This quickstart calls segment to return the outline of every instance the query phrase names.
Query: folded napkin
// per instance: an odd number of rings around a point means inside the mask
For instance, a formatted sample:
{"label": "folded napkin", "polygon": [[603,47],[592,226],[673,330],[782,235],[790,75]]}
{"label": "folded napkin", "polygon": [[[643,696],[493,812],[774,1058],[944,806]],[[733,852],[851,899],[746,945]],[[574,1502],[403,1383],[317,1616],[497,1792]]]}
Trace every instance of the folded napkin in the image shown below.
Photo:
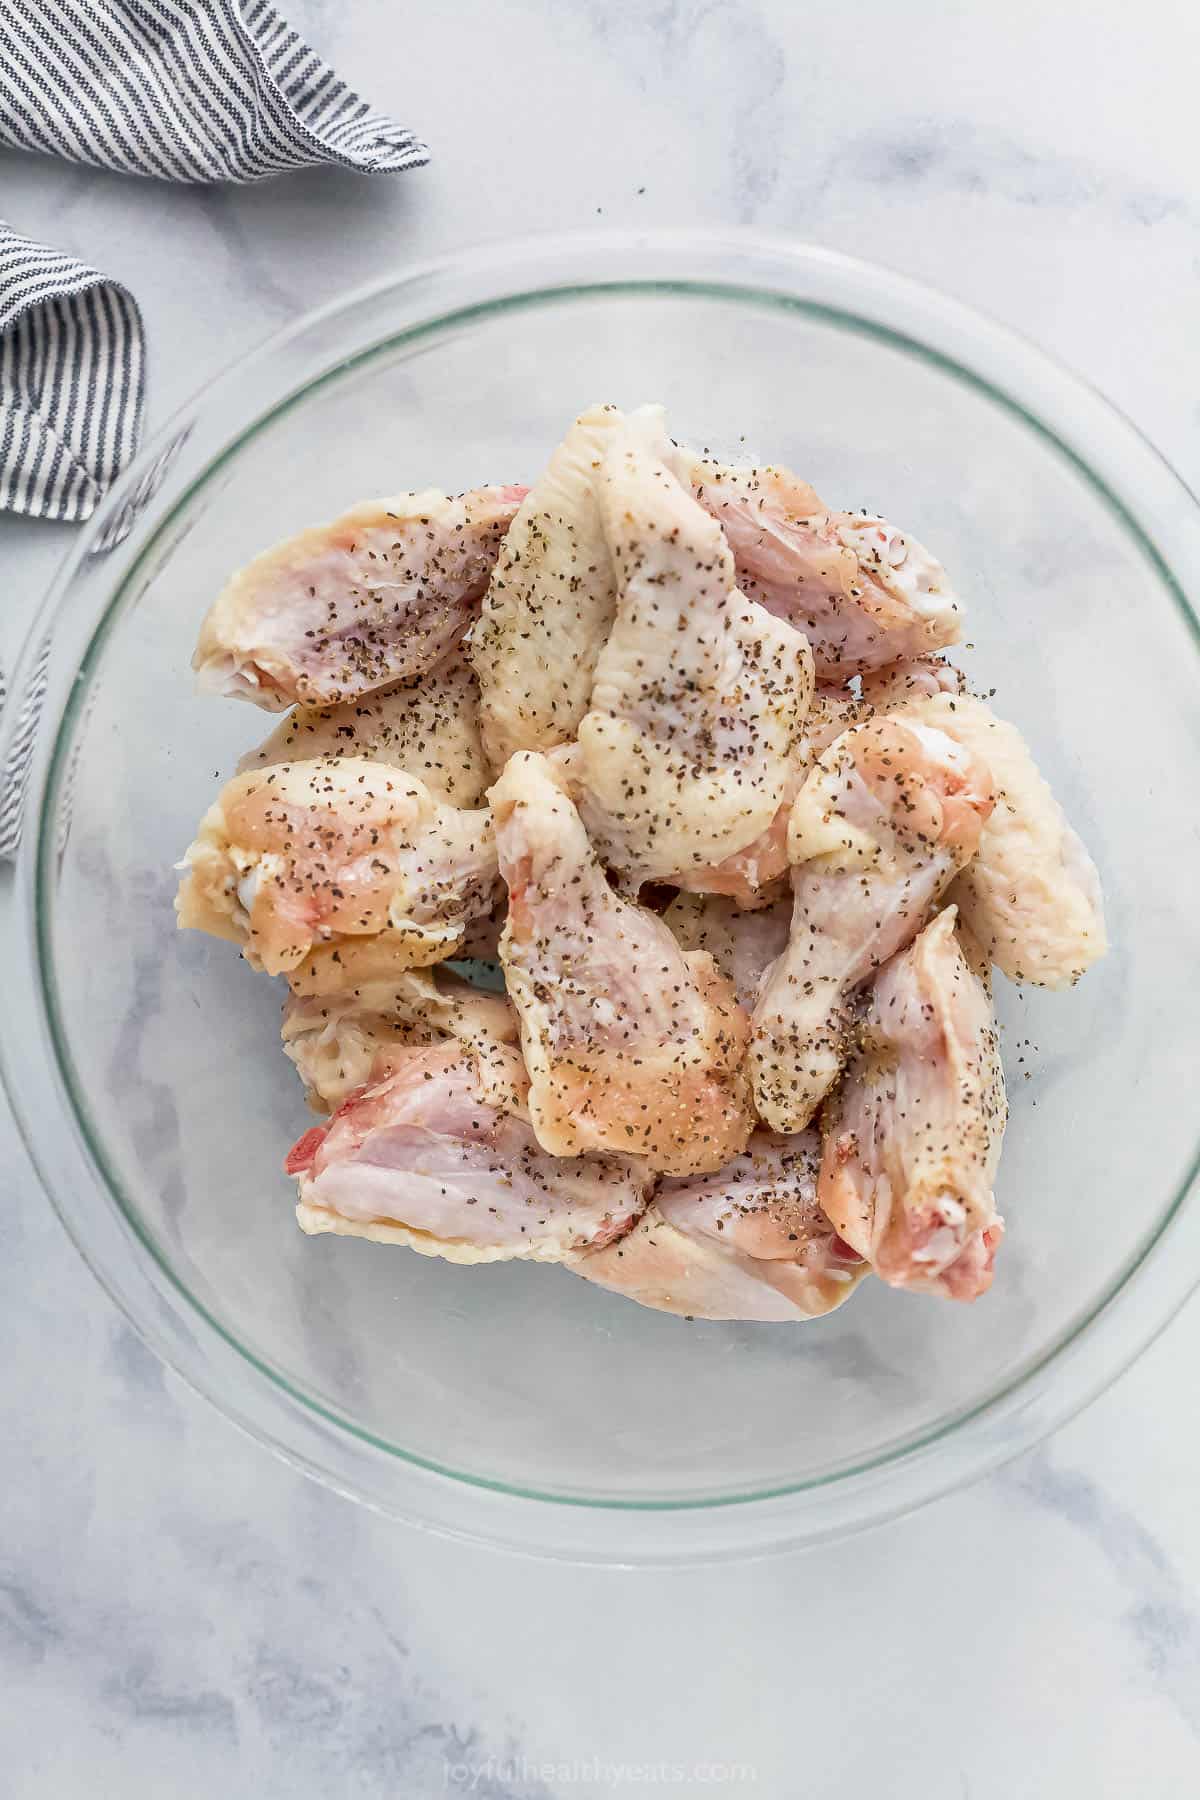
{"label": "folded napkin", "polygon": [[[322,161],[374,172],[405,170],[427,161],[426,147],[410,133],[369,108],[291,31],[268,0],[0,0],[0,143],[135,174],[185,182],[252,181]],[[85,519],[137,448],[142,400],[143,330],[136,303],[125,289],[70,257],[57,254],[0,221],[0,508],[65,520]]]}
{"label": "folded napkin", "polygon": [[[321,162],[369,172],[395,172],[423,165],[428,150],[413,134],[371,109],[288,27],[269,0],[0,0],[0,144],[56,155],[126,173],[192,183],[249,182]],[[135,452],[141,425],[144,353],[142,320],[136,302],[124,286],[0,222],[0,509],[65,521],[85,520]],[[0,769],[0,859],[15,847],[20,785],[33,732],[27,696],[8,769]]]}

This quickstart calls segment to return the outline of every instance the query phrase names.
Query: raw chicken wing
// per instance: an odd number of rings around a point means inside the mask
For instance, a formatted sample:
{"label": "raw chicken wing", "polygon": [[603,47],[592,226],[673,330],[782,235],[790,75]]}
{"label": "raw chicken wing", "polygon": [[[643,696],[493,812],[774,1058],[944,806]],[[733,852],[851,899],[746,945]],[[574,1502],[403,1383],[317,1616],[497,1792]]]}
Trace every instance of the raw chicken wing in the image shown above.
{"label": "raw chicken wing", "polygon": [[[332,1232],[399,1244],[456,1262],[473,1263],[519,1258],[554,1262],[587,1246],[599,1246],[628,1230],[645,1203],[653,1178],[632,1156],[554,1158],[540,1148],[527,1121],[506,1106],[495,1088],[495,1070],[482,1067],[479,1052],[464,1043],[396,1051],[390,1073],[345,1101],[326,1126],[311,1129],[296,1143],[284,1166],[299,1182],[298,1220],[306,1233]],[[510,1084],[516,1092],[526,1084],[518,1051],[509,1048]]]}
{"label": "raw chicken wing", "polygon": [[990,1000],[955,939],[955,907],[949,906],[876,977],[861,1027],[861,1048],[823,1116],[824,1147],[819,1184],[820,1203],[839,1233],[891,1286],[971,1300],[989,1287],[996,1247],[1003,1233],[992,1191],[1007,1111]]}
{"label": "raw chicken wing", "polygon": [[733,562],[721,531],[662,462],[633,442],[622,442],[606,453],[601,474],[601,513],[618,575],[617,618],[596,666],[590,710],[580,724],[572,771],[586,824],[603,858],[631,887],[712,867],[747,847],[773,824],[792,775],[791,761],[812,691],[812,658],[804,636],[743,597],[734,586]]}
{"label": "raw chicken wing", "polygon": [[831,513],[808,484],[781,467],[736,467],[694,457],[689,468],[693,489],[702,505],[721,523],[734,557],[739,585],[748,596],[805,633],[811,644],[819,678],[837,680],[906,657],[916,657],[959,640],[962,609],[940,564],[924,547],[874,514]]}
{"label": "raw chicken wing", "polygon": [[997,803],[982,832],[978,853],[956,882],[951,897],[993,961],[1011,980],[1057,989],[1071,986],[1108,948],[1099,878],[1094,863],[1038,770],[1020,733],[975,697],[942,693],[905,699],[900,716],[939,729],[986,763],[993,777]]}
{"label": "raw chicken wing", "polygon": [[330,707],[295,707],[259,748],[242,757],[238,771],[327,757],[359,756],[389,764],[416,776],[436,799],[461,808],[479,807],[494,776],[483,751],[478,720],[478,688],[472,669],[456,649],[423,675]]}
{"label": "raw chicken wing", "polygon": [[697,1178],[662,1181],[648,1210],[633,1231],[604,1248],[569,1259],[573,1272],[656,1309],[698,1318],[779,1321],[819,1317],[842,1303],[869,1269],[865,1261],[839,1237],[817,1203],[817,1177],[822,1146],[815,1130],[790,1139],[756,1131],[745,1151],[719,1171]]}
{"label": "raw chicken wing", "polygon": [[517,750],[547,751],[572,740],[589,704],[594,670],[616,612],[616,576],[600,513],[597,483],[605,452],[616,441],[637,441],[663,460],[672,454],[660,407],[644,407],[628,418],[614,405],[598,405],[581,414],[554,453],[544,473],[525,498],[508,533],[471,636],[470,653],[481,683],[481,727],[488,752],[497,772]]}
{"label": "raw chicken wing", "polygon": [[988,771],[976,758],[942,732],[885,719],[852,727],[821,757],[795,804],[790,831],[794,909],[788,947],[767,976],[755,1011],[750,1059],[758,1111],[778,1131],[797,1132],[806,1127],[850,1052],[854,991],[919,931],[933,902],[974,852],[992,801]]}
{"label": "raw chicken wing", "polygon": [[463,811],[436,802],[421,782],[383,764],[352,758],[280,765],[235,776],[203,819],[198,837],[185,855],[186,873],[176,903],[179,923],[239,942],[248,961],[272,974],[295,970],[317,945],[337,946],[385,931],[411,966],[422,966],[453,955],[470,919],[492,909],[498,879],[494,835],[487,811]]}
{"label": "raw chicken wing", "polygon": [[516,1016],[505,995],[482,992],[449,970],[398,968],[330,993],[291,994],[285,1006],[281,1034],[285,1051],[301,1076],[310,1105],[317,1111],[334,1111],[352,1092],[378,1077],[393,1051],[457,1038],[486,1054],[495,1044],[515,1044],[518,1036]]}
{"label": "raw chicken wing", "polygon": [[531,1076],[530,1113],[540,1144],[558,1156],[595,1150],[621,1150],[643,1157],[656,1169],[679,1174],[718,1168],[746,1143],[752,1122],[744,1064],[748,1019],[707,953],[683,953],[668,927],[646,909],[621,899],[609,885],[575,809],[545,757],[520,752],[491,792],[500,864],[511,898],[500,950],[509,992],[520,1016],[522,1042]]}
{"label": "raw chicken wing", "polygon": [[429,670],[458,643],[478,608],[503,538],[526,491],[519,487],[492,487],[450,498],[434,489],[358,505],[328,526],[312,527],[259,556],[234,576],[203,622],[193,662],[203,686],[280,712],[293,703],[332,705]]}

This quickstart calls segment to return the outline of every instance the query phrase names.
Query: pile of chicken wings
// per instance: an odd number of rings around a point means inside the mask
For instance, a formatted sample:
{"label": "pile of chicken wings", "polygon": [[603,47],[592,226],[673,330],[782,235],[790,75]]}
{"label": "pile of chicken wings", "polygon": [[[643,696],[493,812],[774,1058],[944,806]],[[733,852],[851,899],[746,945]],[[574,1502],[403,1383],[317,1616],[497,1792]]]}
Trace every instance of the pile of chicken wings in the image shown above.
{"label": "pile of chicken wings", "polygon": [[[250,967],[287,979],[282,1041],[322,1122],[287,1155],[304,1231],[351,1234],[471,1264],[519,1257],[551,1262],[647,1306],[692,1317],[770,1321],[813,1318],[841,1304],[868,1272],[897,1288],[970,1300],[987,1290],[1003,1228],[992,1193],[1007,1111],[991,1001],[991,971],[1053,989],[1073,984],[1107,946],[1096,870],[1012,726],[997,718],[939,653],[961,639],[962,608],[937,560],[877,515],[835,512],[786,468],[721,465],[670,440],[661,408],[598,406],[578,417],[534,486],[419,493],[363,504],[262,554],[234,577],[203,622],[194,662],[203,686],[283,715],[218,795],[185,856],[178,921],[236,943]],[[498,963],[502,992],[463,976]]]}

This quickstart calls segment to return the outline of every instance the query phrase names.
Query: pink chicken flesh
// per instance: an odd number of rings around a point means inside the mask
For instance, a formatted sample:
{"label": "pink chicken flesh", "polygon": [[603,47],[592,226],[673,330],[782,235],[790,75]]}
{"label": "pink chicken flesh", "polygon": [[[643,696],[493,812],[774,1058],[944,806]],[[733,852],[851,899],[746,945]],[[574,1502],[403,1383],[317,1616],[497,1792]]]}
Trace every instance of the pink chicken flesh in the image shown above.
{"label": "pink chicken flesh", "polygon": [[358,697],[384,685],[425,673],[458,643],[477,612],[505,534],[527,490],[520,486],[482,488],[453,498],[434,490],[361,504],[327,526],[313,527],[261,554],[234,576],[210,609],[201,629],[193,661],[202,686],[279,712],[295,702],[323,707]]}
{"label": "pink chicken flesh", "polygon": [[693,490],[701,504],[721,523],[734,556],[739,586],[746,596],[803,631],[811,645],[818,678],[838,681],[905,657],[916,657],[959,640],[962,609],[940,564],[925,548],[875,515],[829,512],[811,486],[784,469],[729,466],[696,458],[689,468]]}
{"label": "pink chicken flesh", "polygon": [[816,1199],[821,1140],[814,1130],[789,1139],[759,1130],[742,1153],[720,1170],[701,1177],[662,1180],[647,1213],[632,1232],[604,1248],[570,1259],[573,1272],[652,1308],[700,1318],[776,1321],[817,1317],[842,1304],[868,1270],[865,1260],[837,1235]]}
{"label": "pink chicken flesh", "polygon": [[559,1156],[593,1149],[623,1151],[645,1157],[658,1170],[679,1174],[717,1168],[746,1143],[752,1120],[744,1063],[749,1020],[707,953],[683,953],[668,927],[645,908],[622,899],[610,886],[577,811],[545,756],[519,752],[491,792],[500,864],[511,902],[500,949],[508,990],[520,1016],[522,1041],[532,1080],[530,1112],[540,1143]]}
{"label": "pink chicken flesh", "polygon": [[487,1054],[462,1042],[391,1052],[381,1078],[348,1099],[325,1126],[309,1130],[295,1145],[284,1166],[299,1182],[298,1220],[307,1232],[331,1231],[395,1242],[461,1263],[519,1258],[553,1261],[590,1246],[599,1247],[628,1230],[643,1207],[652,1179],[644,1165],[629,1157],[554,1158],[540,1148],[527,1121],[515,1111],[525,1080],[517,1051],[497,1044]]}
{"label": "pink chicken flesh", "polygon": [[850,1048],[854,994],[885,961],[915,937],[940,893],[974,852],[993,801],[990,779],[984,764],[942,732],[885,719],[853,727],[820,758],[796,802],[791,821],[793,919],[787,948],[767,975],[754,1014],[750,1060],[759,1114],[777,1131],[804,1130],[846,1060]]}
{"label": "pink chicken flesh", "polygon": [[861,1026],[861,1047],[823,1118],[824,1145],[819,1184],[820,1203],[843,1238],[891,1285],[961,1299],[974,1299],[989,1287],[996,1248],[1003,1232],[992,1190],[1007,1112],[991,1004],[986,988],[971,968],[955,935],[956,908],[949,906],[877,975]]}
{"label": "pink chicken flesh", "polygon": [[466,811],[437,802],[422,783],[384,764],[352,757],[282,765],[243,773],[228,783],[202,822],[199,834],[185,856],[185,875],[176,905],[180,924],[239,941],[248,960],[272,974],[295,971],[315,949],[335,939],[359,940],[385,932],[410,966],[423,966],[452,955],[464,937],[466,922],[491,910],[498,876],[491,819],[486,810]]}
{"label": "pink chicken flesh", "polygon": [[770,905],[777,899],[789,867],[789,824],[795,800],[819,755],[845,731],[873,716],[873,707],[846,688],[817,682],[799,737],[790,756],[781,803],[771,823],[747,846],[709,867],[675,873],[672,881],[683,890],[702,894],[727,895],[746,910]]}

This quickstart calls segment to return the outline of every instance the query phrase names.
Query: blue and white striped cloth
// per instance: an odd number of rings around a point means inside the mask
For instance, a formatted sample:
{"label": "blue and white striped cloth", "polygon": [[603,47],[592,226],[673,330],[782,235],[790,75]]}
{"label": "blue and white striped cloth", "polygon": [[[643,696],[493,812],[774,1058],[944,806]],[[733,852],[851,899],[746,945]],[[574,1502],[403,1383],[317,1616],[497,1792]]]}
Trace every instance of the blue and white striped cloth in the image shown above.
{"label": "blue and white striped cloth", "polygon": [[[64,157],[129,174],[189,183],[250,182],[322,162],[380,174],[411,169],[427,161],[427,149],[412,133],[370,108],[290,29],[269,0],[0,0],[0,145]],[[0,218],[0,509],[69,522],[86,519],[136,451],[141,426],[145,356],[142,321],[135,299],[120,283],[24,234]],[[19,799],[40,696],[36,690],[23,697],[0,781],[0,859],[14,851],[19,825]]]}
{"label": "blue and white striped cloth", "polygon": [[[367,107],[285,23],[269,0],[0,0],[0,144],[62,156],[127,173],[190,183],[254,181],[311,164],[334,163],[370,172],[407,170],[428,160],[425,147],[413,134]],[[69,521],[86,518],[136,449],[141,417],[144,355],[141,319],[134,299],[124,288],[71,257],[57,253],[0,220],[0,508]]]}
{"label": "blue and white striped cloth", "polygon": [[[136,303],[127,290],[79,262],[23,236],[0,220],[0,509],[69,521],[84,520],[136,450],[141,423],[144,357],[142,324]],[[4,129],[4,96],[0,87],[0,135]]]}

